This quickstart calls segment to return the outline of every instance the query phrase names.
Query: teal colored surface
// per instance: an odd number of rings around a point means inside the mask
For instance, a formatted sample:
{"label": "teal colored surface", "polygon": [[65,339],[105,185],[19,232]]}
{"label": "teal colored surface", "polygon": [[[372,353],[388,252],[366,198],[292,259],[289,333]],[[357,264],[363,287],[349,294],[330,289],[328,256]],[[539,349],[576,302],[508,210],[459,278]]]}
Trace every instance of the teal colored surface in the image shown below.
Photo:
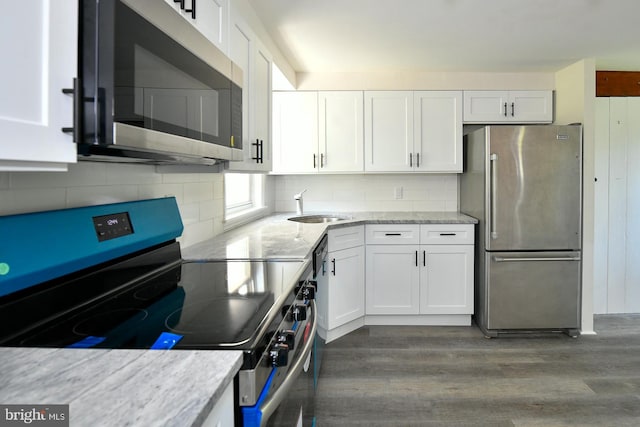
{"label": "teal colored surface", "polygon": [[[182,234],[183,226],[175,198],[163,198],[33,213],[5,216],[0,217],[0,265],[5,265],[4,274],[0,275],[0,297],[43,282],[162,243],[175,239]],[[93,217],[117,213],[128,212],[134,233],[129,235],[110,240],[99,242],[93,224]]]}

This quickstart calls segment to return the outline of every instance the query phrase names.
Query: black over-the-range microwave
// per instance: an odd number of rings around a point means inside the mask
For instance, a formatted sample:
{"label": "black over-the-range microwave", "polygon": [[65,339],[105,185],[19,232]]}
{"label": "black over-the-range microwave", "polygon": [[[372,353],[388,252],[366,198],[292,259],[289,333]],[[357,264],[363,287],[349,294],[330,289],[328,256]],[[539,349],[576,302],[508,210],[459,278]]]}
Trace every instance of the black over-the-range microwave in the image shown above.
{"label": "black over-the-range microwave", "polygon": [[74,139],[78,146],[79,159],[128,162],[213,164],[221,160],[242,160],[242,71],[167,2],[162,0],[80,0],[79,11],[78,77],[74,84]]}

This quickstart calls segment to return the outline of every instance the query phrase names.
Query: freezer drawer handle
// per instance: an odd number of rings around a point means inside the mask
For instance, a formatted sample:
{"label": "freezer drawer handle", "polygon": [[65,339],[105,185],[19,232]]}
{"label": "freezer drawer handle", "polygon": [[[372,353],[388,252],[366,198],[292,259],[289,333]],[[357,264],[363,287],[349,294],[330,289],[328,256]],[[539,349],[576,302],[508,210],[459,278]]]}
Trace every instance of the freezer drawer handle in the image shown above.
{"label": "freezer drawer handle", "polygon": [[582,259],[578,256],[560,257],[533,257],[511,258],[498,256],[494,256],[493,259],[496,262],[526,262],[549,261],[579,261]]}

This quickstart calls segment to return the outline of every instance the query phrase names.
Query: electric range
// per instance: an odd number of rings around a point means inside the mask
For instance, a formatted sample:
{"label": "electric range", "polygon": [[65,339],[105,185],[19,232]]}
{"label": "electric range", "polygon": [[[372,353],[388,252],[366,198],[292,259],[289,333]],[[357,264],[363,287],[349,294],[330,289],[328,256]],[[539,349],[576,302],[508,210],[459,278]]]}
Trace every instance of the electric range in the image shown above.
{"label": "electric range", "polygon": [[246,425],[264,425],[283,399],[287,399],[290,386],[310,360],[316,330],[315,285],[311,280],[312,268],[310,260],[245,260],[241,259],[186,261],[181,258],[180,245],[176,240],[183,228],[175,198],[165,198],[0,217],[0,231],[11,244],[11,250],[0,248],[0,346],[170,350],[202,349],[243,351],[243,365],[235,381],[237,413],[237,422]]}

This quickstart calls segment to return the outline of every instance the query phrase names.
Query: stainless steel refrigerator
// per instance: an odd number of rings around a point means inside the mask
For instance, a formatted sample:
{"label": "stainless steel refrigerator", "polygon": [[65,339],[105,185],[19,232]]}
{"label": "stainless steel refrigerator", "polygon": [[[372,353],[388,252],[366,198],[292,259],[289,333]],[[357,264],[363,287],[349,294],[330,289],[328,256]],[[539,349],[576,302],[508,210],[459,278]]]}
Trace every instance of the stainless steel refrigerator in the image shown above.
{"label": "stainless steel refrigerator", "polygon": [[459,181],[460,210],[479,219],[476,237],[476,257],[475,320],[485,335],[494,337],[504,333],[560,331],[576,336],[579,330],[581,307],[582,163],[582,126],[530,125],[525,126],[497,125],[481,128],[467,134],[464,140],[465,166]]}

